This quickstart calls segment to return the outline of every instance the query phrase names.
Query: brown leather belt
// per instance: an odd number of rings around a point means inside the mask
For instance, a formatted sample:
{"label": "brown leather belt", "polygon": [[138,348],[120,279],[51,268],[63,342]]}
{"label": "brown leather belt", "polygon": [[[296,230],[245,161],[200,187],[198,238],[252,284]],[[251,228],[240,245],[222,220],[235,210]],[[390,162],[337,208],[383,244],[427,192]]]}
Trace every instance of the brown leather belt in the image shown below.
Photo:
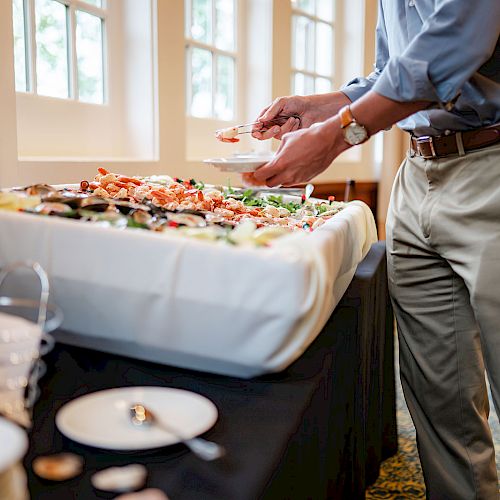
{"label": "brown leather belt", "polygon": [[469,151],[476,150],[500,142],[500,124],[496,124],[492,126],[461,132],[456,132],[448,135],[411,137],[411,147],[413,153],[426,159],[435,159],[456,154],[463,155]]}

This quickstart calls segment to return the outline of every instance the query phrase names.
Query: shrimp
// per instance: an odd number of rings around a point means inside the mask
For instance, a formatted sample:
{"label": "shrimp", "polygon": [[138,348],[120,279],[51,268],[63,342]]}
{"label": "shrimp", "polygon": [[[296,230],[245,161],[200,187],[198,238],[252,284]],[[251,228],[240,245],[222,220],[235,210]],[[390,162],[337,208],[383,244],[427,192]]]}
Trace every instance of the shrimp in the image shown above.
{"label": "shrimp", "polygon": [[104,197],[108,197],[110,196],[108,192],[103,188],[101,187],[96,187],[98,188],[94,189],[94,193],[92,193],[96,196]]}
{"label": "shrimp", "polygon": [[230,128],[221,129],[216,131],[215,134],[216,139],[217,139],[222,142],[226,142],[231,143],[239,142],[239,140],[236,136],[238,135],[239,131],[239,127],[228,127]]}
{"label": "shrimp", "polygon": [[222,216],[226,218],[232,219],[234,217],[235,213],[234,211],[224,208],[218,207],[214,209],[214,213],[215,213]]}
{"label": "shrimp", "polygon": [[128,194],[126,189],[124,188],[120,188],[118,192],[116,192],[113,196],[113,198],[118,199],[124,199],[128,197]]}
{"label": "shrimp", "polygon": [[108,184],[113,183],[117,180],[117,178],[115,174],[109,173],[105,175],[100,179],[101,186],[105,188]]}
{"label": "shrimp", "polygon": [[223,207],[230,211],[237,212],[244,212],[246,209],[246,207],[242,201],[229,198],[229,199],[224,200],[222,203]]}
{"label": "shrimp", "polygon": [[119,187],[113,183],[110,183],[105,186],[106,191],[107,191],[111,194],[113,194],[119,191],[120,189],[120,187]]}
{"label": "shrimp", "polygon": [[118,179],[118,181],[129,184],[130,183],[134,184],[138,186],[143,185],[144,183],[138,179],[137,179],[130,177],[123,176],[119,176]]}
{"label": "shrimp", "polygon": [[174,193],[173,193],[166,191],[158,190],[154,190],[150,192],[150,195],[159,199],[161,199],[165,202],[177,201],[177,198]]}
{"label": "shrimp", "polygon": [[207,198],[212,200],[215,202],[219,202],[219,203],[223,201],[223,196],[221,192],[216,190],[212,191],[211,191],[204,193],[205,198]]}

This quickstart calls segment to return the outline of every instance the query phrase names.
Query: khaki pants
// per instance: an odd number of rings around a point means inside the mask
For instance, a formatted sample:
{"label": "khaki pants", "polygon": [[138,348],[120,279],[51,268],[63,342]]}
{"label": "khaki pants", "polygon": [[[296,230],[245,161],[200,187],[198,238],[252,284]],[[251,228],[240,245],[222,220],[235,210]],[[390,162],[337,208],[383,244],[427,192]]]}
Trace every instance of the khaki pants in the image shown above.
{"label": "khaki pants", "polygon": [[500,416],[500,144],[459,157],[431,160],[408,156],[401,166],[394,184],[387,224],[389,283],[398,323],[401,376],[405,397],[416,428],[420,457],[423,468],[428,498],[438,500],[499,499],[498,484],[492,438],[488,423],[489,407],[484,374],[485,366],[488,373],[496,409]]}

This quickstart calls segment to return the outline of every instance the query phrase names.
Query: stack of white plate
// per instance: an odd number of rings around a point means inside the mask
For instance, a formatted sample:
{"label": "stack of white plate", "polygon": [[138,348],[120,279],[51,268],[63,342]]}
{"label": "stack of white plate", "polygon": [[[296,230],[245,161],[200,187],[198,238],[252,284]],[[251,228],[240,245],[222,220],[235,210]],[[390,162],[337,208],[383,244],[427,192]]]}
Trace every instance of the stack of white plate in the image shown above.
{"label": "stack of white plate", "polygon": [[21,460],[28,448],[28,440],[26,434],[17,426],[3,418],[0,418],[0,498],[11,500],[28,500],[29,496],[27,486],[26,474],[22,465]]}
{"label": "stack of white plate", "polygon": [[39,356],[39,351],[42,334],[42,330],[38,325],[23,318],[3,313],[0,313],[0,413],[12,420],[24,425],[29,425],[29,419],[25,407],[25,393],[34,362]]}

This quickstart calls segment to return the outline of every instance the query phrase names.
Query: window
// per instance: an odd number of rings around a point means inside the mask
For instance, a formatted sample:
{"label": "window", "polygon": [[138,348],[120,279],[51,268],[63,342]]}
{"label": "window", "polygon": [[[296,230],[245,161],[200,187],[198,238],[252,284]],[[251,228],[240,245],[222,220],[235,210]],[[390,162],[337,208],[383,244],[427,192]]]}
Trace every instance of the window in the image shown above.
{"label": "window", "polygon": [[[15,51],[17,141],[18,157],[22,161],[48,162],[57,161],[89,161],[124,158],[135,159],[153,158],[157,155],[156,77],[156,2],[152,0],[9,0],[4,0],[0,5],[9,5],[2,12],[8,12],[7,21],[13,27]],[[178,39],[180,66],[183,62],[184,32],[180,28]],[[178,4],[181,19],[183,11],[183,2],[173,2]]]}
{"label": "window", "polygon": [[236,0],[186,0],[185,4],[186,12],[186,62],[187,74],[186,78],[187,112],[190,116],[201,118],[211,118],[221,120],[231,120],[235,118],[236,101],[236,52],[237,48],[236,35]]}
{"label": "window", "polygon": [[37,95],[76,100],[89,103],[102,104],[105,100],[104,61],[105,20],[107,14],[103,0],[13,0],[14,55],[16,91],[27,92]]}
{"label": "window", "polygon": [[292,88],[293,94],[303,94],[324,93],[332,91],[334,75],[334,22],[335,0],[291,0],[292,12]]}

